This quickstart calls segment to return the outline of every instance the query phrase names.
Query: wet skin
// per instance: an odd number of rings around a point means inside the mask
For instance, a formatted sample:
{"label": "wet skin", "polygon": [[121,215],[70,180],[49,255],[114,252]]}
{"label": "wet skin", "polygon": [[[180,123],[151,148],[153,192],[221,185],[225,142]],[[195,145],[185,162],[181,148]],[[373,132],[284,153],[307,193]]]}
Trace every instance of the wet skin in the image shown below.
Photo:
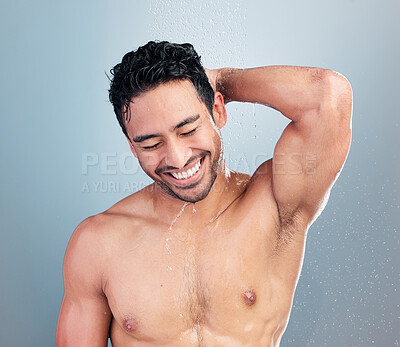
{"label": "wet skin", "polygon": [[[127,126],[133,152],[143,169],[156,182],[122,200],[103,213],[88,218],[79,225],[70,240],[64,262],[64,276],[65,290],[59,321],[57,342],[61,345],[74,345],[73,341],[79,341],[80,345],[105,346],[108,334],[114,346],[278,346],[288,321],[294,293],[302,263],[306,234],[316,209],[307,214],[301,209],[285,208],[288,204],[278,204],[273,180],[284,179],[273,175],[271,159],[262,164],[252,176],[228,171],[221,159],[221,145],[219,131],[226,123],[226,112],[221,95],[216,93],[213,122],[204,104],[197,98],[194,87],[187,80],[160,86],[133,100],[131,120]],[[321,183],[321,191],[313,192],[318,207],[324,194],[333,183],[331,178]],[[311,148],[331,148],[327,146],[318,147],[312,141],[322,138],[318,127],[313,127],[315,134],[307,130]],[[348,146],[348,132],[345,146],[337,165],[342,165]],[[292,190],[287,190],[279,196],[293,198]],[[298,181],[294,187],[302,187],[303,181]],[[311,176],[309,182],[314,182],[316,176]]]}
{"label": "wet skin", "polygon": [[[302,256],[302,239],[292,240],[289,244],[277,243],[278,234],[289,232],[280,229],[275,202],[263,178],[254,183],[245,175],[232,173],[227,185],[226,199],[221,199],[219,207],[225,211],[210,223],[214,216],[209,213],[203,213],[198,205],[194,214],[192,204],[187,205],[182,214],[170,230],[170,225],[174,215],[169,218],[159,218],[153,196],[154,186],[124,200],[102,215],[97,217],[96,224],[102,225],[100,234],[103,242],[110,245],[104,261],[103,291],[113,316],[110,334],[114,346],[154,346],[158,345],[183,346],[264,346],[277,343],[287,323]],[[132,205],[140,213],[132,212]],[[260,196],[260,189],[266,194]]]}
{"label": "wet skin", "polygon": [[[204,105],[189,93],[196,93],[188,81],[159,88],[149,95],[136,99],[132,107],[132,120],[128,127],[128,133],[133,140],[151,134],[159,135],[133,144],[132,149],[147,174],[161,184],[152,186],[124,200],[99,217],[103,226],[107,225],[111,246],[103,269],[103,291],[112,314],[110,336],[114,346],[180,345],[185,346],[264,346],[278,343],[287,323],[302,255],[302,247],[279,249],[278,235],[287,232],[280,229],[277,207],[271,191],[270,162],[261,168],[253,181],[246,175],[232,172],[227,176],[222,162],[218,169],[220,154],[220,137]],[[198,184],[191,189],[182,189],[194,182],[182,184],[169,174],[191,166],[202,156],[200,170],[193,176]],[[205,199],[195,204],[195,210],[172,195],[191,201],[193,195],[195,201],[210,184],[213,170],[219,173],[213,189]],[[179,135],[165,130],[196,114],[200,115],[199,119],[180,128]],[[224,126],[223,111],[215,110],[214,115],[217,125]],[[146,120],[151,115],[157,115],[159,127]],[[178,110],[174,116],[164,110]],[[186,90],[179,95],[182,84]],[[195,134],[180,136],[194,130]]]}

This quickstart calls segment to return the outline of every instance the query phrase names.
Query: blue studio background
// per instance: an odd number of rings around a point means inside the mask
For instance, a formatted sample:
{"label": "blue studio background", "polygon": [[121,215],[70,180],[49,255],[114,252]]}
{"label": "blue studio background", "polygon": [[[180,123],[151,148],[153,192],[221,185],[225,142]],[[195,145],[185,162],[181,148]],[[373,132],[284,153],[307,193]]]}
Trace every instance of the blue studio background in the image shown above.
{"label": "blue studio background", "polygon": [[[0,15],[1,54],[0,59],[0,112],[1,116],[0,139],[1,170],[0,219],[0,346],[54,346],[57,319],[63,292],[62,263],[66,246],[75,227],[86,217],[103,211],[119,200],[150,182],[132,157],[108,99],[108,81],[105,73],[120,60],[123,54],[153,39],[193,43],[207,67],[252,67],[266,65],[295,65],[323,67],[340,72],[351,82],[354,96],[353,137],[350,153],[341,175],[333,189],[326,209],[310,229],[303,269],[296,292],[291,318],[282,342],[282,347],[398,346],[400,341],[399,253],[399,172],[399,113],[400,5],[399,0],[273,1],[247,0],[201,2],[185,0],[117,1],[54,1],[2,0]],[[232,103],[228,105],[229,121],[222,133],[228,165],[233,169],[252,173],[258,164],[272,155],[274,146],[288,120],[277,111],[258,105]]]}

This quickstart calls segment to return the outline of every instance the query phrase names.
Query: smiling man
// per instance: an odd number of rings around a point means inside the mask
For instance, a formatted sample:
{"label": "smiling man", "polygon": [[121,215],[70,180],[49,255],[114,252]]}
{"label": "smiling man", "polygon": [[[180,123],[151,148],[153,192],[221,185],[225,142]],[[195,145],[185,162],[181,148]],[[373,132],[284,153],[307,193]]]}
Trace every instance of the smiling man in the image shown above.
{"label": "smiling man", "polygon": [[[302,264],[307,231],[326,204],[330,191],[344,164],[351,141],[352,92],[348,81],[342,75],[326,69],[289,66],[270,66],[248,69],[224,69],[204,70],[192,45],[164,42],[150,42],[136,51],[125,54],[121,63],[114,67],[110,96],[118,120],[134,155],[147,175],[153,179],[154,183],[122,200],[104,212],[86,219],[75,230],[68,245],[64,262],[64,295],[57,328],[57,346],[106,346],[108,336],[114,346],[278,346],[288,322],[294,293]],[[220,132],[227,120],[225,105],[229,101],[252,102],[272,107],[291,120],[276,145],[273,157],[262,164],[252,176],[231,171],[225,167]]]}
{"label": "smiling man", "polygon": [[[149,92],[138,96],[130,103],[129,108],[132,118],[126,127],[128,140],[133,153],[138,159],[143,170],[168,194],[180,200],[194,203],[204,199],[210,192],[222,163],[222,154],[219,130],[226,122],[226,113],[223,107],[222,96],[219,105],[221,114],[215,113],[216,124],[213,120],[207,108],[198,96],[195,88],[191,82],[187,80],[168,81]],[[146,121],[155,114],[156,124]],[[212,90],[209,85],[210,95]]]}

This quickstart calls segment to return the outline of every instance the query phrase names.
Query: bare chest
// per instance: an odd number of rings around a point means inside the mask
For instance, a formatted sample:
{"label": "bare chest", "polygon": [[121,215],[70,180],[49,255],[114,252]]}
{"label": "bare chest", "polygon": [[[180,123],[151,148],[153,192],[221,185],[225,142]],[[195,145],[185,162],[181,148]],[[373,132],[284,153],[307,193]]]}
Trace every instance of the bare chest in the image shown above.
{"label": "bare chest", "polygon": [[274,291],[269,274],[268,258],[271,246],[264,234],[269,231],[254,224],[232,226],[221,222],[218,226],[194,233],[190,230],[176,229],[171,232],[160,233],[160,237],[144,236],[139,243],[129,244],[111,261],[106,271],[105,293],[115,320],[115,330],[121,330],[138,340],[160,343],[184,337],[185,332],[197,330],[206,327],[215,334],[228,331],[237,336],[252,334],[260,340],[266,330],[265,321],[271,321],[271,329],[278,317],[277,306],[281,306],[290,310],[290,297],[284,298]]}

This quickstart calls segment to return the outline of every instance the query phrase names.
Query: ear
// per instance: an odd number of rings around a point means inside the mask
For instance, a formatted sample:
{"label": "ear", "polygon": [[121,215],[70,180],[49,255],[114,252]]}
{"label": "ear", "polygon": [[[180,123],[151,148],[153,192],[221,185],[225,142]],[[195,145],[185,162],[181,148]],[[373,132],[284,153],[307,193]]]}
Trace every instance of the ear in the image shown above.
{"label": "ear", "polygon": [[219,129],[221,129],[226,124],[227,120],[227,114],[224,102],[224,99],[221,93],[217,91],[214,96],[214,100],[213,113],[214,120]]}
{"label": "ear", "polygon": [[129,138],[124,134],[129,144],[131,150],[135,158],[137,158],[137,154]]}

